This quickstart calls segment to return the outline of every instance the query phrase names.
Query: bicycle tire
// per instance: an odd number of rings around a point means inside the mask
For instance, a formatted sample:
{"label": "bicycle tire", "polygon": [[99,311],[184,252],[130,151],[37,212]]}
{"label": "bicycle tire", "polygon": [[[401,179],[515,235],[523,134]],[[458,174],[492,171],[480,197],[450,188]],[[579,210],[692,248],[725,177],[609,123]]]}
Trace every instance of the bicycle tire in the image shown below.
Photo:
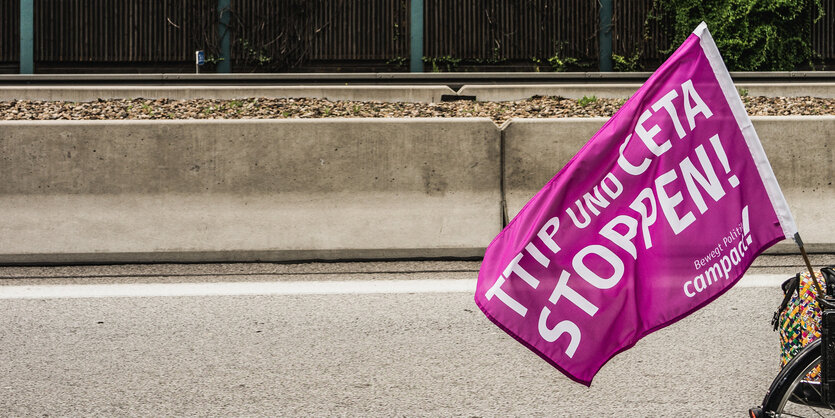
{"label": "bicycle tire", "polygon": [[830,405],[826,405],[823,401],[819,382],[808,382],[803,379],[810,371],[820,364],[821,358],[821,343],[819,339],[808,345],[786,364],[772,383],[762,403],[764,415],[770,417],[793,416],[811,416],[815,417],[824,416],[835,416],[835,412]]}

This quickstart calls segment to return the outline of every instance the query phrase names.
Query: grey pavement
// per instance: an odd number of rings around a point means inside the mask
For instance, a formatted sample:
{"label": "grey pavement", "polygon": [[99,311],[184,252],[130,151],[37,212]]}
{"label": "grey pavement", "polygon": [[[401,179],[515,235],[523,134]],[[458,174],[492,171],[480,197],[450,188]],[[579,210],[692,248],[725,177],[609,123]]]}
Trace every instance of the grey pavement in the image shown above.
{"label": "grey pavement", "polygon": [[[700,312],[649,336],[605,365],[590,388],[574,383],[490,323],[465,292],[431,293],[50,299],[0,299],[0,416],[637,416],[744,416],[748,407],[758,404],[779,367],[777,337],[768,323],[782,295],[778,287],[736,287]],[[0,268],[0,286],[113,283],[173,283],[360,280],[475,279],[479,262],[391,262],[379,263],[235,264],[43,267]],[[761,257],[749,273],[790,273],[799,270],[800,256]],[[834,262],[830,255],[812,256],[817,266]]]}

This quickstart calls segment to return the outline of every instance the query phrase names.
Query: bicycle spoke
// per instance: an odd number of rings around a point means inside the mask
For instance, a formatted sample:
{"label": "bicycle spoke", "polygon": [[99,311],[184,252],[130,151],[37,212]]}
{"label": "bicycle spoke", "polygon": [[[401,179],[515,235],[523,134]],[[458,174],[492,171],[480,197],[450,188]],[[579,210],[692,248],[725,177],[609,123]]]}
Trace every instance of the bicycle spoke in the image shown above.
{"label": "bicycle spoke", "polygon": [[796,415],[791,413],[785,412],[784,412],[780,414],[780,417],[793,417],[802,418],[806,418],[805,416],[801,415]]}
{"label": "bicycle spoke", "polygon": [[[820,366],[821,361],[820,350],[820,340],[813,343],[786,365],[776,379],[774,385],[763,403],[765,416],[774,417],[835,417],[833,408],[824,402],[822,394],[822,386],[816,379],[808,380],[810,373]],[[812,377],[816,378],[818,374],[814,373]]]}
{"label": "bicycle spoke", "polygon": [[822,399],[823,399],[823,395],[821,390],[820,392],[816,387],[818,385],[810,385],[810,386],[815,393]]}
{"label": "bicycle spoke", "polygon": [[[824,418],[826,417],[818,411],[819,406],[812,405],[806,402],[805,399],[798,398],[797,400],[801,402],[793,402],[796,404],[808,408],[808,410],[812,412],[819,417]],[[796,415],[795,413],[783,411],[779,416],[788,417],[807,417],[810,415]],[[796,413],[801,413],[800,411]]]}
{"label": "bicycle spoke", "polygon": [[[780,417],[790,417],[805,418],[808,416],[804,415],[796,415],[791,413],[785,412],[784,412],[780,414]],[[823,417],[825,417],[818,412],[813,410],[818,416]]]}

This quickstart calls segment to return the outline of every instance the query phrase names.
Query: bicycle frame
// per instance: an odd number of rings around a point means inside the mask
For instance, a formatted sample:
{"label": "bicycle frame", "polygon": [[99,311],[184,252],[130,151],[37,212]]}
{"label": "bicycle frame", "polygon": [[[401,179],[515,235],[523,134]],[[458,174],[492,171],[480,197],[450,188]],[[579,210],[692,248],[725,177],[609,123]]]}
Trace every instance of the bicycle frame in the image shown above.
{"label": "bicycle frame", "polygon": [[[807,407],[818,416],[822,416],[817,408],[835,410],[835,269],[831,266],[820,270],[824,280],[824,289],[816,285],[819,290],[816,300],[821,312],[819,327],[820,338],[806,346],[785,365],[774,379],[765,396],[761,406],[749,409],[749,416],[753,418],[783,416],[785,405],[793,402]],[[814,382],[802,380],[815,366],[820,366],[819,381]],[[786,416],[801,416],[789,412]],[[786,309],[782,305],[779,310]]]}

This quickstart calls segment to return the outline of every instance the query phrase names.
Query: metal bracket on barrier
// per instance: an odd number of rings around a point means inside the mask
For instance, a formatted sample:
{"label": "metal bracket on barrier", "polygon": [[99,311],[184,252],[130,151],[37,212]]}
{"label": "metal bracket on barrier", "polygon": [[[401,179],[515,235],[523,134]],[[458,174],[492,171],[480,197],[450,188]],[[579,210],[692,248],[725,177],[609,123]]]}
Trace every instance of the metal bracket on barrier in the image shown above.
{"label": "metal bracket on barrier", "polygon": [[441,94],[441,102],[468,101],[476,101],[476,95],[469,95],[449,94]]}

